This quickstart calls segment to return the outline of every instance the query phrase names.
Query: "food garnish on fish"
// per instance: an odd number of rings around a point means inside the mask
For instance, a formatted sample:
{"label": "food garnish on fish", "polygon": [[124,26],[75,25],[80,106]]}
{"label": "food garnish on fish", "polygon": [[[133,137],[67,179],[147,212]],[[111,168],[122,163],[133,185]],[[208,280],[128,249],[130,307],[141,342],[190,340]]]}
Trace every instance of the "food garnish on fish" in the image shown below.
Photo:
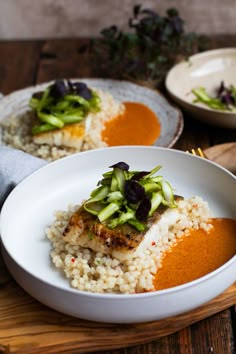
{"label": "food garnish on fish", "polygon": [[130,171],[128,165],[124,162],[119,162],[111,166],[112,170],[103,174],[103,178],[98,183],[97,188],[92,191],[89,199],[84,202],[73,214],[69,220],[68,224],[63,233],[63,239],[72,244],[92,249],[95,251],[111,255],[121,260],[131,257],[145,249],[150,242],[155,242],[157,235],[153,232],[163,216],[168,209],[173,209],[172,217],[177,219],[177,215],[174,210],[180,197],[174,195],[171,185],[160,176],[155,176],[155,174],[162,166],[158,166],[149,171]]}
{"label": "food garnish on fish", "polygon": [[37,92],[33,94],[30,100],[29,105],[35,114],[38,123],[32,128],[33,140],[37,144],[47,144],[52,145],[73,147],[78,149],[81,147],[86,131],[86,126],[85,119],[90,112],[98,112],[100,109],[100,99],[96,92],[88,87],[84,82],[72,82],[69,80],[56,80],[53,84],[49,86],[42,92]]}

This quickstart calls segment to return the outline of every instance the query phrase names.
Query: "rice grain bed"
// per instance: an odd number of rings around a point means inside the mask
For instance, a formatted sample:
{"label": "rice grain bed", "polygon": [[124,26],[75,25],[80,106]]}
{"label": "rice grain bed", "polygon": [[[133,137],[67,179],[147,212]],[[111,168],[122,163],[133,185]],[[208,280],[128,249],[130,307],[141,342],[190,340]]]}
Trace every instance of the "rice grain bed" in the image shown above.
{"label": "rice grain bed", "polygon": [[81,150],[64,146],[60,146],[45,144],[39,145],[34,142],[31,132],[32,127],[35,122],[34,114],[28,109],[23,113],[10,116],[3,119],[0,123],[0,134],[2,135],[1,139],[4,144],[23,151],[32,155],[46,160],[50,162],[66,156],[70,155],[79,151],[83,151],[107,146],[107,144],[102,140],[101,135],[105,122],[123,113],[124,109],[124,105],[116,100],[110,93],[98,89],[94,90],[100,98],[100,111],[96,113],[89,113],[85,119],[86,131]]}
{"label": "rice grain bed", "polygon": [[162,259],[166,251],[180,238],[189,235],[189,230],[202,228],[207,231],[212,227],[209,222],[210,212],[208,204],[199,197],[193,197],[188,199],[184,199],[179,202],[177,208],[167,210],[158,223],[158,232],[155,231],[156,237],[156,241],[155,245],[151,244],[143,253],[129,260],[121,261],[111,257],[80,246],[74,246],[64,241],[62,233],[71,215],[79,207],[70,206],[67,211],[56,211],[54,223],[46,230],[47,238],[51,241],[52,249],[50,255],[53,264],[62,271],[69,280],[72,287],[84,291],[100,293],[123,293],[130,294],[150,291],[154,291],[153,279],[156,273],[161,264]]}

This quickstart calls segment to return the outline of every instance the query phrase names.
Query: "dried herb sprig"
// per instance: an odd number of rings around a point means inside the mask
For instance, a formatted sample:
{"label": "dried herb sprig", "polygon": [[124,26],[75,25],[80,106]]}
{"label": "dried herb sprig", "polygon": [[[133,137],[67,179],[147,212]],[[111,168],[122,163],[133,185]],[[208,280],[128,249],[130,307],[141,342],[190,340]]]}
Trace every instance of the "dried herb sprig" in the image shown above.
{"label": "dried herb sprig", "polygon": [[133,16],[128,20],[129,32],[121,31],[116,25],[106,28],[101,31],[101,38],[92,40],[90,44],[90,54],[92,54],[92,62],[95,70],[104,76],[108,76],[116,78],[124,78],[133,80],[152,81],[160,82],[165,76],[170,67],[177,61],[179,57],[187,56],[195,52],[206,49],[207,39],[192,32],[186,34],[184,30],[184,22],[175,8],[168,9],[165,16],[161,16],[156,12],[150,9],[144,8],[140,5],[136,5],[133,9]]}

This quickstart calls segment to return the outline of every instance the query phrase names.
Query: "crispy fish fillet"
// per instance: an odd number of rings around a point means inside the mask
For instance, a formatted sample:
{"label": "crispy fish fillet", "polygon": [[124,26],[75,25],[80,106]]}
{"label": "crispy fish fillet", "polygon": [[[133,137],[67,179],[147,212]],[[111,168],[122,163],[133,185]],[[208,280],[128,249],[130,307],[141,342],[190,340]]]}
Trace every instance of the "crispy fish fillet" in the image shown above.
{"label": "crispy fish fillet", "polygon": [[[68,224],[63,233],[63,239],[67,242],[73,245],[78,245],[85,248],[89,248],[97,252],[109,255],[122,261],[133,257],[146,249],[150,245],[158,241],[158,234],[160,227],[160,222],[165,223],[165,218],[168,217],[168,220],[172,219],[174,224],[178,218],[178,213],[176,209],[170,209],[164,206],[160,206],[148,220],[147,231],[141,232],[138,231],[127,223],[119,226],[114,229],[110,229],[105,224],[98,221],[97,217],[89,213],[81,206],[70,218]],[[180,196],[175,199],[182,199]]]}
{"label": "crispy fish fillet", "polygon": [[84,139],[86,130],[84,120],[83,122],[65,125],[63,128],[37,134],[33,136],[33,141],[37,144],[47,144],[53,146],[64,146],[68,147],[75,148],[80,151]]}

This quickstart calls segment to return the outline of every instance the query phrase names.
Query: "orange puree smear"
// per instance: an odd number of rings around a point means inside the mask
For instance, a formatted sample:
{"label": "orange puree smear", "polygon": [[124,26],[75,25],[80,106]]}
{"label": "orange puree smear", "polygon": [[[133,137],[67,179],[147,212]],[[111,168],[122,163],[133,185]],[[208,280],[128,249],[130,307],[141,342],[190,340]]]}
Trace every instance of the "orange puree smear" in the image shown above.
{"label": "orange puree smear", "polygon": [[166,253],[162,261],[162,267],[157,271],[154,282],[155,288],[157,290],[165,289],[186,283],[205,275],[221,266],[236,254],[236,220],[224,218],[214,218],[212,220],[213,228],[208,233],[201,230],[191,230],[190,235],[182,238]]}
{"label": "orange puree smear", "polygon": [[124,113],[105,123],[104,128],[102,132],[102,140],[107,143],[108,146],[129,145],[152,145],[156,141],[160,134],[161,127],[158,118],[155,113],[143,104],[135,102],[124,102],[125,109]]}

